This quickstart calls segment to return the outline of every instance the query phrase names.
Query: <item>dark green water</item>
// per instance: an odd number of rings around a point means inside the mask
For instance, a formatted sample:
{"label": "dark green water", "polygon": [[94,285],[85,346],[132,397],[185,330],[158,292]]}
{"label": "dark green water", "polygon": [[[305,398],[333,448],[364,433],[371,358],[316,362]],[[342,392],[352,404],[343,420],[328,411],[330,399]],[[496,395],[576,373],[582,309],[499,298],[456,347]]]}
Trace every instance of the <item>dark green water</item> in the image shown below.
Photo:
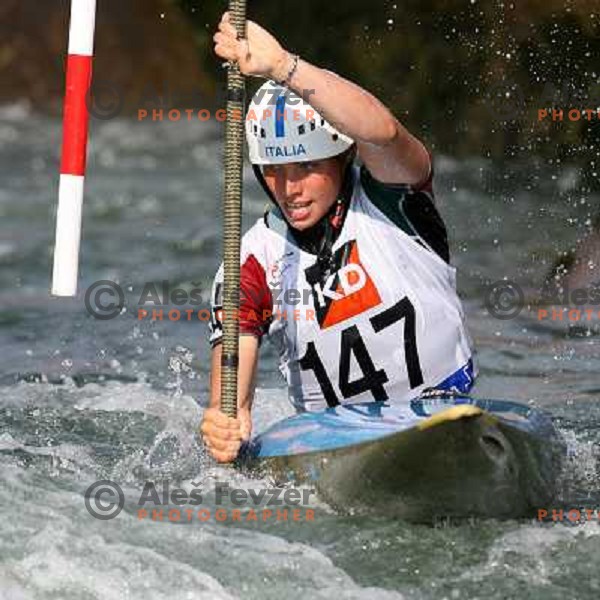
{"label": "dark green water", "polygon": [[[15,107],[0,112],[0,422],[1,532],[0,553],[0,599],[234,598],[404,598],[427,599],[598,598],[600,585],[594,562],[600,558],[600,538],[597,520],[578,525],[494,520],[432,526],[412,525],[381,518],[341,517],[316,500],[314,522],[198,523],[151,522],[137,519],[135,502],[146,479],[171,478],[183,486],[200,482],[209,489],[217,479],[243,487],[267,485],[217,467],[203,455],[194,434],[206,401],[209,356],[204,321],[137,320],[135,304],[146,282],[163,281],[188,289],[199,283],[205,294],[220,256],[220,132],[212,126],[125,122],[93,123],[86,197],[79,296],[72,301],[48,296],[60,133],[59,124]],[[440,207],[449,227],[460,290],[477,352],[480,375],[476,396],[513,399],[549,409],[570,443],[570,456],[562,492],[562,505],[598,505],[598,449],[600,418],[600,375],[597,338],[593,331],[575,331],[565,323],[540,322],[529,309],[509,322],[492,318],[483,306],[487,283],[506,278],[516,281],[533,296],[557,253],[585,234],[598,209],[598,198],[580,193],[576,171],[531,160],[529,164],[497,165],[479,159],[460,163],[438,155],[436,185]],[[290,412],[269,346],[265,345],[256,404],[256,430]],[[98,321],[85,312],[84,290],[101,278],[117,281],[127,293],[126,311],[110,321]],[[121,485],[126,499],[124,511],[110,522],[91,518],[84,505],[84,491],[98,479],[110,479]],[[259,216],[265,202],[247,171],[246,225]]]}

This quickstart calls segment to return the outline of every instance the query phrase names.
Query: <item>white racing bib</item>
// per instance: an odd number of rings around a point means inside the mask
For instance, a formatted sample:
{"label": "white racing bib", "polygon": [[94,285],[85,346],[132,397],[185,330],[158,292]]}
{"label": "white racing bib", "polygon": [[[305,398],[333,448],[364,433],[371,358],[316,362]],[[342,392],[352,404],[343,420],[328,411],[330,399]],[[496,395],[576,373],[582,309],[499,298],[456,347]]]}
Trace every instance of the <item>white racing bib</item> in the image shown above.
{"label": "white racing bib", "polygon": [[339,404],[380,400],[403,401],[417,397],[423,390],[460,377],[460,385],[469,387],[473,379],[470,342],[460,301],[456,293],[455,269],[431,250],[419,244],[384,215],[368,198],[357,176],[355,187],[343,227],[332,248],[333,260],[331,273],[320,267],[316,256],[299,249],[277,210],[269,212],[268,224],[261,218],[244,237],[242,247],[242,264],[251,256],[260,264],[271,292],[272,317],[267,333],[279,351],[281,371],[286,380],[291,401],[298,410],[318,410]]}

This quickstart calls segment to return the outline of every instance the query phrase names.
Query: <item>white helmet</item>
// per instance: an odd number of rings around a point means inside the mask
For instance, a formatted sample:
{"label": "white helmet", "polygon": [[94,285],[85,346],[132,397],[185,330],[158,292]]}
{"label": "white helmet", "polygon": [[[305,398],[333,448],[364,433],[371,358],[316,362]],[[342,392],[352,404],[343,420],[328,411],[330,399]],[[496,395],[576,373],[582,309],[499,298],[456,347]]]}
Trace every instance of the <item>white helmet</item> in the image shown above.
{"label": "white helmet", "polygon": [[341,133],[326,121],[313,107],[292,91],[272,81],[267,81],[256,92],[249,106],[245,123],[250,162],[255,165],[278,164],[324,159],[340,154],[346,150],[354,143],[352,139]]}

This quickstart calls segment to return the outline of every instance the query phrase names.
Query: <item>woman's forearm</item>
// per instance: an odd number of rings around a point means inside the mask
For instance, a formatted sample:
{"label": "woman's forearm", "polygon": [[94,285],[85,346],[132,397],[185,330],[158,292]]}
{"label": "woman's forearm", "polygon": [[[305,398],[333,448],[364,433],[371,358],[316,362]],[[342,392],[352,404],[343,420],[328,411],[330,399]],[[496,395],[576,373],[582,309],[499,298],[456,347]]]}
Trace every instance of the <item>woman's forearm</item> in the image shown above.
{"label": "woman's forearm", "polygon": [[[394,139],[397,134],[397,120],[387,107],[374,96],[359,86],[334,73],[318,67],[300,59],[296,69],[288,83],[288,87],[307,101],[335,127],[356,141],[378,145],[385,145]],[[293,65],[293,59],[287,52],[284,58],[278,64],[272,76],[277,80],[285,80]]]}
{"label": "woman's forearm", "polygon": [[[258,361],[259,343],[257,338],[253,336],[241,336],[239,346],[238,392],[238,409],[251,411],[254,394],[256,370]],[[221,366],[222,344],[219,344],[212,350],[210,384],[210,408],[221,408]]]}
{"label": "woman's forearm", "polygon": [[236,61],[243,75],[251,75],[282,81],[322,115],[332,126],[355,141],[359,155],[365,166],[375,178],[384,183],[423,184],[431,173],[430,158],[423,144],[404,127],[387,107],[374,96],[359,86],[331,72],[300,59],[294,71],[294,58],[282,46],[273,35],[252,21],[247,21],[247,38],[239,38],[231,22],[230,15],[226,11],[214,36],[216,54],[225,60]]}

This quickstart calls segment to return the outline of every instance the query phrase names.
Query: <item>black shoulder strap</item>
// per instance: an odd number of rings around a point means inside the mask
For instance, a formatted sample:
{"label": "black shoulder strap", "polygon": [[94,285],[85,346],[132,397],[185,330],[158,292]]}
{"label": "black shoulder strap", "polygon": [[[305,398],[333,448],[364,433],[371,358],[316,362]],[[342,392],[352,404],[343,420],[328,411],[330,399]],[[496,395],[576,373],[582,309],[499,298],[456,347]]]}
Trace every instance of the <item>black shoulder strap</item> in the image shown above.
{"label": "black shoulder strap", "polygon": [[446,227],[433,201],[431,194],[421,190],[415,190],[412,186],[405,184],[386,184],[375,180],[363,164],[360,173],[361,184],[369,200],[393,223],[423,246],[438,254],[445,262],[449,262],[449,250]]}

